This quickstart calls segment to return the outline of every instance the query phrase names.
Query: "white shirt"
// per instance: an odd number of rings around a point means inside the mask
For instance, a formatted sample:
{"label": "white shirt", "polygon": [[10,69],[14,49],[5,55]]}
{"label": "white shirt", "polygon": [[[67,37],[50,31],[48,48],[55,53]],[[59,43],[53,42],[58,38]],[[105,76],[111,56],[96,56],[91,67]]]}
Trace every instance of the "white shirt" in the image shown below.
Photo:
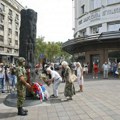
{"label": "white shirt", "polygon": [[81,68],[79,66],[77,69],[77,76],[80,77],[81,77],[82,73],[81,72]]}
{"label": "white shirt", "polygon": [[103,69],[105,70],[109,70],[109,65],[107,64],[103,64]]}
{"label": "white shirt", "polygon": [[61,77],[58,72],[57,72],[53,70],[52,69],[51,74],[52,79],[57,80],[60,78],[61,78]]}

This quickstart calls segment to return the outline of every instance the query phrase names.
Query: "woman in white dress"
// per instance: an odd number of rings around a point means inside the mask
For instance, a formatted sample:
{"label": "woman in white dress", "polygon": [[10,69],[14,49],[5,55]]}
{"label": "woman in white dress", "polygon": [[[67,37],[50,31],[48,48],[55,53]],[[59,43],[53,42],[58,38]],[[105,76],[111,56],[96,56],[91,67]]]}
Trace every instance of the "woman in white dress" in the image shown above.
{"label": "woman in white dress", "polygon": [[78,84],[80,88],[79,92],[83,92],[83,85],[84,81],[83,76],[83,69],[80,62],[78,62],[76,63],[77,71],[77,76]]}

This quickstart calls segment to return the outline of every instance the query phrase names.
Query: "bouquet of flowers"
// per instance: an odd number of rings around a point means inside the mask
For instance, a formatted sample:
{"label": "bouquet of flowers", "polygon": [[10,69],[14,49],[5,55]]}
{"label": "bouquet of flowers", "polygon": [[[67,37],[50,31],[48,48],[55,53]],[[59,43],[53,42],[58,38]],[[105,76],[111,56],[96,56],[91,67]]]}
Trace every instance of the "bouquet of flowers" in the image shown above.
{"label": "bouquet of flowers", "polygon": [[51,83],[47,80],[47,76],[44,74],[42,74],[40,79],[42,79],[45,83],[45,85],[46,83],[48,87]]}
{"label": "bouquet of flowers", "polygon": [[48,100],[49,95],[46,89],[43,85],[36,82],[33,82],[32,85],[32,93],[36,98],[40,99],[41,103],[43,100]]}

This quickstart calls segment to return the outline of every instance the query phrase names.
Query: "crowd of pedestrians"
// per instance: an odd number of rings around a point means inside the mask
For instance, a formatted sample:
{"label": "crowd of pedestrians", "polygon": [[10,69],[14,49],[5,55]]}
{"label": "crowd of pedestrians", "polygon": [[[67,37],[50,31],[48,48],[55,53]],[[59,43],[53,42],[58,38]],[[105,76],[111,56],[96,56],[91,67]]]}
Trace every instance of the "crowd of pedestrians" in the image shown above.
{"label": "crowd of pedestrians", "polygon": [[93,65],[93,79],[98,79],[98,74],[101,73],[103,74],[103,79],[108,79],[109,76],[113,76],[115,78],[120,78],[120,62],[116,63],[118,62],[111,62],[113,63],[107,62],[105,61],[102,66],[99,66],[97,62],[94,62]]}
{"label": "crowd of pedestrians", "polygon": [[[18,115],[23,115],[21,116],[27,115],[28,110],[23,109],[23,104],[25,99],[26,93],[26,88],[28,88],[29,92],[32,92],[32,88],[30,72],[31,72],[29,67],[26,67],[26,63],[24,58],[23,57],[19,57],[18,60],[17,66],[14,64],[9,65],[5,65],[2,63],[0,63],[0,92],[3,93],[8,92],[12,92],[17,91],[17,101]],[[66,100],[72,100],[73,95],[75,95],[75,89],[74,84],[73,82],[69,82],[71,73],[72,74],[75,74],[78,76],[76,77],[78,80],[78,84],[80,88],[78,91],[81,92],[83,92],[83,72],[81,64],[78,61],[76,65],[77,66],[73,66],[78,69],[77,70],[76,73],[75,73],[74,72],[74,68],[73,70],[66,61],[63,61],[61,64],[61,68],[60,66],[58,71],[58,68],[56,71],[54,64],[55,63],[45,64],[44,67],[40,65],[39,64],[35,66],[35,81],[33,82],[37,81],[41,83],[45,80],[40,80],[43,78],[41,77],[44,73],[45,74],[47,79],[46,82],[49,87],[52,83],[53,85],[53,94],[49,97],[53,98],[57,98],[59,96],[59,92],[58,90],[60,83],[65,82],[64,95],[66,98]]]}
{"label": "crowd of pedestrians", "polygon": [[[63,61],[59,67],[59,69],[55,67],[54,63],[44,64],[44,66],[37,64],[35,67],[35,75],[34,82],[39,81],[41,85],[43,83],[48,85],[48,88],[52,83],[53,89],[53,94],[49,97],[52,98],[58,98],[59,96],[59,86],[63,81],[65,84],[64,91],[64,95],[66,99],[67,100],[71,100],[73,99],[73,95],[75,95],[75,91],[74,82],[70,82],[71,77],[71,73],[72,74],[76,75],[76,80],[78,84],[79,88],[77,91],[78,92],[83,92],[84,84],[84,74],[87,74],[89,73],[87,72],[84,73],[84,68],[80,62],[76,62],[73,64],[68,64],[68,62],[67,61]],[[22,107],[25,99],[25,92],[27,87],[30,93],[32,91],[31,82],[30,70],[31,68],[29,66],[25,67],[25,59],[21,57],[18,59],[18,63],[17,67],[13,64],[9,65],[9,66],[2,63],[0,63],[0,92],[4,93],[7,92],[11,92],[17,90],[18,99],[17,101],[18,115],[27,115],[27,113],[28,111],[23,109]],[[109,64],[105,61],[105,63],[101,66],[104,80],[105,79],[108,79],[109,72],[112,71],[113,76],[115,77],[119,76],[120,79],[120,62],[118,63],[113,62],[111,65]],[[96,61],[93,65],[93,79],[98,79],[98,74],[100,70],[100,67]],[[43,79],[43,75],[45,75],[45,80]]]}
{"label": "crowd of pedestrians", "polygon": [[[57,67],[57,70],[54,63],[48,63],[44,64],[44,66],[43,68],[40,64],[39,71],[40,71],[42,72],[38,75],[40,76],[44,76],[40,74],[45,74],[47,78],[47,80],[44,80],[47,85],[50,86],[52,83],[53,85],[53,94],[49,97],[54,98],[58,98],[59,93],[58,91],[60,83],[64,82],[65,83],[64,94],[65,98],[66,96],[66,100],[72,100],[72,96],[75,95],[75,91],[74,82],[70,82],[71,73],[72,74],[76,75],[76,81],[78,81],[78,84],[79,88],[78,92],[83,92],[83,85],[84,81],[83,74],[83,70],[82,66],[79,61],[76,64],[72,65],[68,64],[68,62],[67,61],[63,61],[59,66],[59,70]],[[38,68],[37,69],[38,71]]]}
{"label": "crowd of pedestrians", "polygon": [[[7,90],[7,92],[10,92],[15,91],[17,80],[15,73],[16,71],[16,66],[13,64],[12,64],[8,66],[9,65],[5,65],[2,63],[0,63],[0,91],[3,93],[5,93],[5,90]],[[6,85],[6,88],[5,87]]]}

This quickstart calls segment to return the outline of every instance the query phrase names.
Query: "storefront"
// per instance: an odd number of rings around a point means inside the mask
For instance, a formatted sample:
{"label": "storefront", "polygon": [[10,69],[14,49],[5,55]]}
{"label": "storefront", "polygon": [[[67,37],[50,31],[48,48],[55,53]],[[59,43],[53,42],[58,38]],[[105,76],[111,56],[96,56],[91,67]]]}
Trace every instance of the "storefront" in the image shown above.
{"label": "storefront", "polygon": [[[120,53],[120,6],[120,1],[98,0],[73,0],[73,10],[74,16],[73,14],[74,24],[73,28],[74,32],[74,38],[69,40],[64,43],[63,44],[62,49],[67,52],[74,56],[76,60],[81,62],[84,63],[89,63],[90,67],[90,71],[92,71],[92,67],[94,62],[96,62],[98,63],[100,68],[105,61],[110,62],[108,61],[112,58],[114,61],[116,58],[118,63],[120,61],[120,57],[116,54]],[[85,59],[80,59],[83,58]]]}

